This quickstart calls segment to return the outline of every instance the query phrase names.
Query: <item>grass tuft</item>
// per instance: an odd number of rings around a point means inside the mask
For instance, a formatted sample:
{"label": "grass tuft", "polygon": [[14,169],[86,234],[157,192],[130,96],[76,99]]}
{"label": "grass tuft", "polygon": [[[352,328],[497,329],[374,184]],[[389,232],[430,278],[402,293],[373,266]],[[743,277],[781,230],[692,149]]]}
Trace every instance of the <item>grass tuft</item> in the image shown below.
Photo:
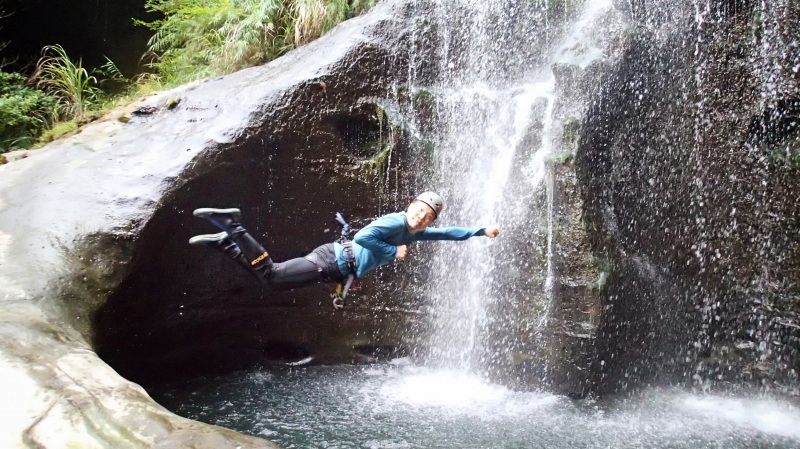
{"label": "grass tuft", "polygon": [[39,143],[42,144],[50,142],[78,129],[78,119],[73,119],[73,120],[58,122],[51,128],[44,131],[39,139]]}
{"label": "grass tuft", "polygon": [[38,87],[59,100],[59,110],[64,118],[83,118],[87,108],[93,104],[98,97],[99,89],[93,86],[97,84],[97,79],[89,74],[79,58],[77,62],[72,61],[60,45],[44,46],[43,56],[38,63],[33,77]]}

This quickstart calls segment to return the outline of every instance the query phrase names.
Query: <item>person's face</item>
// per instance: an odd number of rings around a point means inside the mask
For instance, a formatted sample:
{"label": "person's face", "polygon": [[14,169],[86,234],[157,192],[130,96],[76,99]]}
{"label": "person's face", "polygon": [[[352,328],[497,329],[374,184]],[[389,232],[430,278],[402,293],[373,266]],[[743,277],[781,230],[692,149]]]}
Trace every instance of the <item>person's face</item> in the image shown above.
{"label": "person's face", "polygon": [[422,230],[432,223],[435,217],[433,209],[426,204],[419,201],[413,201],[406,210],[406,220],[411,231],[414,232]]}

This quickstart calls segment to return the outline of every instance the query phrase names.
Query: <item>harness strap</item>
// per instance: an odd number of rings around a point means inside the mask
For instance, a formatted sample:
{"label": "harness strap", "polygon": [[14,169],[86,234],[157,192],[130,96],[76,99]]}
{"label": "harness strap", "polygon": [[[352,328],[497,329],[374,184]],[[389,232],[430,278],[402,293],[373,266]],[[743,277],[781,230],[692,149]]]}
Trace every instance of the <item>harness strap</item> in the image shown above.
{"label": "harness strap", "polygon": [[343,248],[343,252],[349,273],[352,277],[357,273],[357,268],[355,262],[354,254],[352,246],[353,242],[349,240],[344,240],[342,243]]}
{"label": "harness strap", "polygon": [[354,255],[353,246],[353,242],[349,238],[350,225],[346,222],[341,214],[337,212],[336,215],[336,220],[342,225],[341,242],[343,249],[343,253],[346,263],[348,271],[348,275],[347,280],[341,291],[340,301],[334,300],[334,308],[343,308],[345,299],[355,277],[357,273],[357,268]]}
{"label": "harness strap", "polygon": [[342,298],[345,298],[349,289],[350,289],[352,283],[355,277],[352,273],[348,277],[343,289],[342,294]]}

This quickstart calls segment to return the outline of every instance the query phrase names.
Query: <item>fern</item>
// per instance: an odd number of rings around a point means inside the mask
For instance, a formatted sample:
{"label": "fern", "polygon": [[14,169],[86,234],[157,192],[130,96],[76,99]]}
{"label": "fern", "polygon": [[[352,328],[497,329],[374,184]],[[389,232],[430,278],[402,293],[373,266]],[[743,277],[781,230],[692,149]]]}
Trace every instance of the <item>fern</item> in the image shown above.
{"label": "fern", "polygon": [[375,0],[147,0],[146,7],[149,11],[159,13],[165,17],[161,20],[148,23],[136,22],[155,31],[148,44],[150,54],[158,55],[148,65],[158,73],[159,79],[169,85],[227,73],[272,59],[295,47],[313,40],[343,20],[363,12],[374,4]]}

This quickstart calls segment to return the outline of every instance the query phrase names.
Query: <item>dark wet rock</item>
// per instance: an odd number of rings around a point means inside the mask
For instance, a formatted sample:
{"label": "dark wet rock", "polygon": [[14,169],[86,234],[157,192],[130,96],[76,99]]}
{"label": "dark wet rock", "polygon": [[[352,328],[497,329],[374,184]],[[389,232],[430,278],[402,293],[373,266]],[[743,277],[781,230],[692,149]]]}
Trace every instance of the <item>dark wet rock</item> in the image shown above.
{"label": "dark wet rock", "polygon": [[151,106],[147,105],[149,106],[142,106],[130,112],[134,115],[142,116],[151,115],[159,111],[159,107]]}
{"label": "dark wet rock", "polygon": [[327,36],[272,63],[154,95],[83,129],[81,133],[54,143],[0,169],[0,297],[3,301],[0,364],[5,384],[1,396],[19,412],[2,437],[13,440],[7,446],[63,447],[65,441],[81,447],[138,445],[152,447],[269,447],[269,443],[176,417],[152,402],[135,382],[143,384],[275,363],[356,361],[398,351],[405,312],[391,306],[388,277],[396,268],[385,269],[360,284],[343,312],[332,309],[330,285],[280,293],[258,283],[220,254],[187,245],[191,235],[216,231],[209,224],[190,215],[196,207],[241,207],[246,227],[279,259],[295,257],[337,237],[334,213],[341,210],[357,229],[374,217],[403,206],[412,188],[399,172],[409,137],[391,111],[393,84],[406,73],[407,8],[402,1],[386,1],[365,17],[342,24]]}
{"label": "dark wet rock", "polygon": [[635,24],[623,59],[606,78],[583,126],[576,163],[584,194],[586,222],[595,254],[612,262],[598,336],[596,374],[597,391],[607,392],[651,382],[678,382],[699,387],[748,385],[791,391],[796,382],[800,359],[800,232],[800,163],[800,136],[796,128],[800,32],[796,26],[799,12],[790,1],[758,6],[753,2],[712,2],[699,21],[693,5],[676,3],[668,15],[661,3],[641,2],[629,12]]}

